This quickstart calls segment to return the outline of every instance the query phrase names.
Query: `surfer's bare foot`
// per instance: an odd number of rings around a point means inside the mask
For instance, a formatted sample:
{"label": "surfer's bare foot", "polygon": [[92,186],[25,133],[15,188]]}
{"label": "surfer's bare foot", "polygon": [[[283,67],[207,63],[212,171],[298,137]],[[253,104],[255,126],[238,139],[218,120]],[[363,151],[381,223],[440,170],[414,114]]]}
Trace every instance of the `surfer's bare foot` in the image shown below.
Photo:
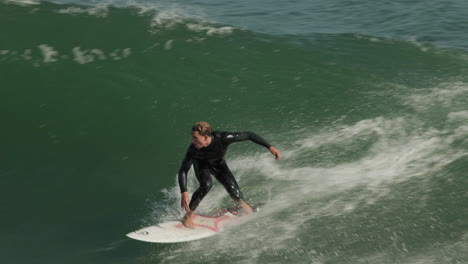
{"label": "surfer's bare foot", "polygon": [[247,215],[248,214],[254,213],[253,212],[253,210],[248,204],[241,200],[240,203],[241,206],[243,210],[243,213]]}
{"label": "surfer's bare foot", "polygon": [[195,228],[195,224],[194,226],[192,218],[193,211],[188,211],[190,212],[187,212],[183,219],[182,223],[185,227],[193,229]]}

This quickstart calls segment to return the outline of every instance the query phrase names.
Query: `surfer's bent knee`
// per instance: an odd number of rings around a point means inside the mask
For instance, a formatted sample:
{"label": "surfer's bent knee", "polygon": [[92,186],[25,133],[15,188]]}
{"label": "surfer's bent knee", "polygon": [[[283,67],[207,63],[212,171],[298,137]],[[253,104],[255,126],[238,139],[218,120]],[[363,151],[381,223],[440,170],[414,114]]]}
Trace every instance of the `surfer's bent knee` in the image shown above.
{"label": "surfer's bent knee", "polygon": [[202,192],[206,195],[211,189],[213,185],[212,181],[206,181],[204,182],[200,182],[200,186],[199,187]]}

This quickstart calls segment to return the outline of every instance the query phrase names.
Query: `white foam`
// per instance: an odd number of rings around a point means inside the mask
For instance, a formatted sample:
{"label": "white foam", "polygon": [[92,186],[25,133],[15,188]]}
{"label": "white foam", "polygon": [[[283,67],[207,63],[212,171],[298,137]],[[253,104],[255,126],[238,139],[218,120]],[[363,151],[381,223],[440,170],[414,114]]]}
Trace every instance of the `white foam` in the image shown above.
{"label": "white foam", "polygon": [[76,50],[75,56],[75,60],[77,60],[81,62],[82,63],[87,63],[92,62],[96,59],[102,60],[106,60],[107,58],[108,57],[114,60],[120,60],[124,58],[127,58],[131,53],[131,49],[127,48],[127,49],[120,50],[122,49],[116,49],[111,52],[106,56],[105,52],[99,49],[94,49],[81,51],[78,46]]}
{"label": "white foam", "polygon": [[[38,46],[38,47],[41,51],[43,56],[43,62],[45,63],[56,62],[59,60],[55,57],[59,56],[59,53],[52,47],[45,44],[43,44]],[[29,55],[26,55],[26,58],[30,57],[30,53],[29,51]],[[27,50],[26,50],[24,54],[26,54],[28,53]]]}
{"label": "white foam", "polygon": [[235,28],[233,27],[218,27],[220,28],[199,24],[190,24],[190,23],[185,26],[190,30],[196,32],[203,32],[207,35],[209,36],[216,35],[225,35],[232,34]]}
{"label": "white foam", "polygon": [[468,111],[461,111],[457,112],[452,112],[448,114],[447,118],[449,122],[460,122],[464,121],[464,122],[468,121]]}
{"label": "white foam", "polygon": [[57,13],[66,14],[76,15],[77,14],[85,14],[89,15],[103,18],[108,17],[109,11],[109,7],[105,5],[101,5],[99,6],[87,8],[71,7],[70,7],[63,9],[58,10]]}
{"label": "white foam", "polygon": [[[258,213],[253,215],[246,223],[211,239],[192,243],[186,246],[173,248],[170,256],[179,263],[190,263],[186,256],[196,254],[198,259],[216,262],[219,255],[228,255],[234,259],[241,258],[243,263],[256,263],[255,258],[266,257],[288,258],[288,254],[300,254],[318,263],[327,260],[297,239],[304,236],[304,232],[315,219],[326,216],[339,216],[350,213],[366,204],[372,204],[387,196],[395,185],[415,179],[422,185],[431,179],[430,175],[440,171],[443,167],[468,154],[467,150],[452,148],[453,143],[468,137],[468,126],[461,124],[442,129],[428,128],[423,121],[414,116],[404,116],[396,118],[378,117],[359,121],[353,124],[336,124],[311,132],[304,130],[298,132],[300,140],[286,146],[276,146],[283,154],[282,160],[276,162],[270,153],[266,152],[240,157],[227,156],[229,165],[239,181],[240,186],[260,184],[273,190],[273,200]],[[323,153],[333,158],[338,152],[334,150],[337,145],[350,153],[356,152],[355,158],[343,161],[335,160],[333,162],[309,159],[311,153]],[[228,195],[220,185],[214,187],[200,206],[213,207]],[[394,249],[405,254],[409,251],[396,233],[387,238],[392,241]],[[447,115],[447,120],[455,121],[467,117],[467,111],[460,111]],[[448,100],[460,92],[434,91]],[[178,204],[180,197],[178,187],[174,186],[172,199]],[[189,184],[192,192],[198,184],[191,173]],[[169,260],[169,254],[160,252],[158,257]],[[308,234],[308,240],[314,241],[313,233]],[[368,259],[381,259],[377,254]],[[362,149],[362,144],[369,144],[368,148]],[[291,138],[291,136],[277,135],[278,137]],[[262,246],[266,240],[269,245]],[[247,254],[250,259],[243,259]]]}
{"label": "white foam", "polygon": [[168,29],[173,28],[178,24],[182,23],[186,17],[188,17],[182,9],[171,9],[173,10],[168,10],[159,12],[154,16],[151,22],[151,27],[156,27]]}
{"label": "white foam", "polygon": [[121,54],[121,53],[120,49],[116,49],[112,51],[109,55],[113,60],[120,60],[122,59]]}
{"label": "white foam", "polygon": [[431,109],[435,110],[437,107],[449,109],[457,108],[457,104],[462,108],[467,105],[466,99],[468,94],[468,85],[462,82],[451,82],[449,83],[443,83],[434,88],[421,89],[414,93],[410,95],[405,95],[401,97],[402,101],[411,106],[416,110],[420,112],[425,112]]}
{"label": "white foam", "polygon": [[21,56],[24,60],[29,61],[27,60],[32,60],[32,49],[26,49]]}
{"label": "white foam", "polygon": [[0,50],[0,55],[4,55],[6,60],[16,61],[19,60],[30,61],[34,67],[38,67],[42,64],[56,63],[60,61],[65,61],[71,58],[77,63],[84,64],[90,63],[96,61],[102,61],[110,59],[115,60],[121,60],[127,58],[132,54],[132,48],[116,49],[110,51],[94,48],[87,50],[82,50],[81,47],[75,47],[70,50],[64,54],[60,54],[55,48],[47,44],[42,44],[33,49],[27,49],[19,51],[15,50]]}
{"label": "white foam", "polygon": [[22,5],[36,5],[41,4],[37,1],[27,0],[2,0],[2,2],[13,4]]}
{"label": "white foam", "polygon": [[122,58],[128,58],[132,53],[132,49],[130,48],[126,48],[122,50]]}
{"label": "white foam", "polygon": [[[167,7],[162,9],[158,13],[154,15],[150,25],[152,29],[151,32],[156,33],[160,32],[162,28],[163,29],[172,29],[178,26],[185,26],[188,30],[199,33],[203,33],[207,36],[220,35],[227,35],[232,34],[235,28],[233,27],[217,27],[212,25],[208,25],[208,23],[201,15],[197,15],[193,11],[189,12],[181,8],[172,7],[167,9]],[[142,12],[146,14],[146,11]],[[193,39],[189,39],[190,42]]]}
{"label": "white foam", "polygon": [[96,55],[96,57],[100,60],[106,60],[107,58],[106,54],[101,50],[99,49],[94,48],[96,49],[91,49],[90,52],[91,53],[95,55]]}
{"label": "white foam", "polygon": [[74,61],[75,61],[80,64],[84,64],[89,63],[94,61],[94,56],[87,51],[89,50],[81,50],[81,48],[80,47],[76,47],[72,49],[74,56]]}
{"label": "white foam", "polygon": [[426,52],[430,50],[434,50],[434,48],[431,49],[427,44],[417,41],[416,36],[415,38],[414,36],[409,38],[410,43],[411,43],[417,47],[422,52]]}
{"label": "white foam", "polygon": [[167,50],[173,49],[172,48],[172,47],[174,40],[168,40],[164,45],[164,49]]}

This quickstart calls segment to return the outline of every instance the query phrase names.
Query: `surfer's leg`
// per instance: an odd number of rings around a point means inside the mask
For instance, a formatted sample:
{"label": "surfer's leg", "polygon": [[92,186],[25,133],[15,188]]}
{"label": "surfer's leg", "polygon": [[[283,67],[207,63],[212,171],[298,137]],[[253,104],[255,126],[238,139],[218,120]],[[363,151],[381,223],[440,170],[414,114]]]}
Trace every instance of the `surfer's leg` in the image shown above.
{"label": "surfer's leg", "polygon": [[218,163],[212,169],[217,180],[222,184],[229,194],[231,198],[243,208],[246,213],[252,213],[253,211],[249,205],[243,201],[244,198],[242,193],[234,176],[227,165],[224,159]]}
{"label": "surfer's leg", "polygon": [[194,211],[202,200],[211,189],[212,187],[212,181],[210,171],[208,167],[204,164],[200,162],[193,162],[195,174],[199,182],[199,188],[195,191],[189,204],[190,210]]}
{"label": "surfer's leg", "polygon": [[212,187],[212,182],[210,172],[208,168],[205,164],[198,162],[193,162],[195,174],[199,182],[199,188],[195,191],[189,204],[189,210],[184,217],[182,222],[186,227],[191,228],[195,228],[192,219],[193,213],[198,206],[201,201],[206,195]]}

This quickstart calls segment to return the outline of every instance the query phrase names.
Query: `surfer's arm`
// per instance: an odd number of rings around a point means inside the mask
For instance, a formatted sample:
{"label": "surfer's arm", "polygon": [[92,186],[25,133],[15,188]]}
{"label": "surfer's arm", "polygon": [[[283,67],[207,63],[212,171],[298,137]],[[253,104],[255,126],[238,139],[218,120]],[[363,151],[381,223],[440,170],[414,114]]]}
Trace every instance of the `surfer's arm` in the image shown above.
{"label": "surfer's arm", "polygon": [[271,146],[267,141],[260,136],[252,132],[221,132],[221,139],[223,143],[228,145],[232,143],[244,141],[249,140],[255,143],[265,147],[269,149]]}
{"label": "surfer's arm", "polygon": [[270,151],[274,156],[277,161],[280,157],[280,152],[275,148],[271,145],[264,139],[260,136],[255,133],[251,132],[221,132],[221,139],[224,144],[228,145],[235,142],[239,142],[249,140],[257,144],[265,147],[270,150]]}
{"label": "surfer's arm", "polygon": [[189,154],[189,152],[188,151],[185,157],[182,162],[181,166],[178,173],[178,180],[181,193],[187,192],[187,176],[190,169],[193,163],[191,158]]}

